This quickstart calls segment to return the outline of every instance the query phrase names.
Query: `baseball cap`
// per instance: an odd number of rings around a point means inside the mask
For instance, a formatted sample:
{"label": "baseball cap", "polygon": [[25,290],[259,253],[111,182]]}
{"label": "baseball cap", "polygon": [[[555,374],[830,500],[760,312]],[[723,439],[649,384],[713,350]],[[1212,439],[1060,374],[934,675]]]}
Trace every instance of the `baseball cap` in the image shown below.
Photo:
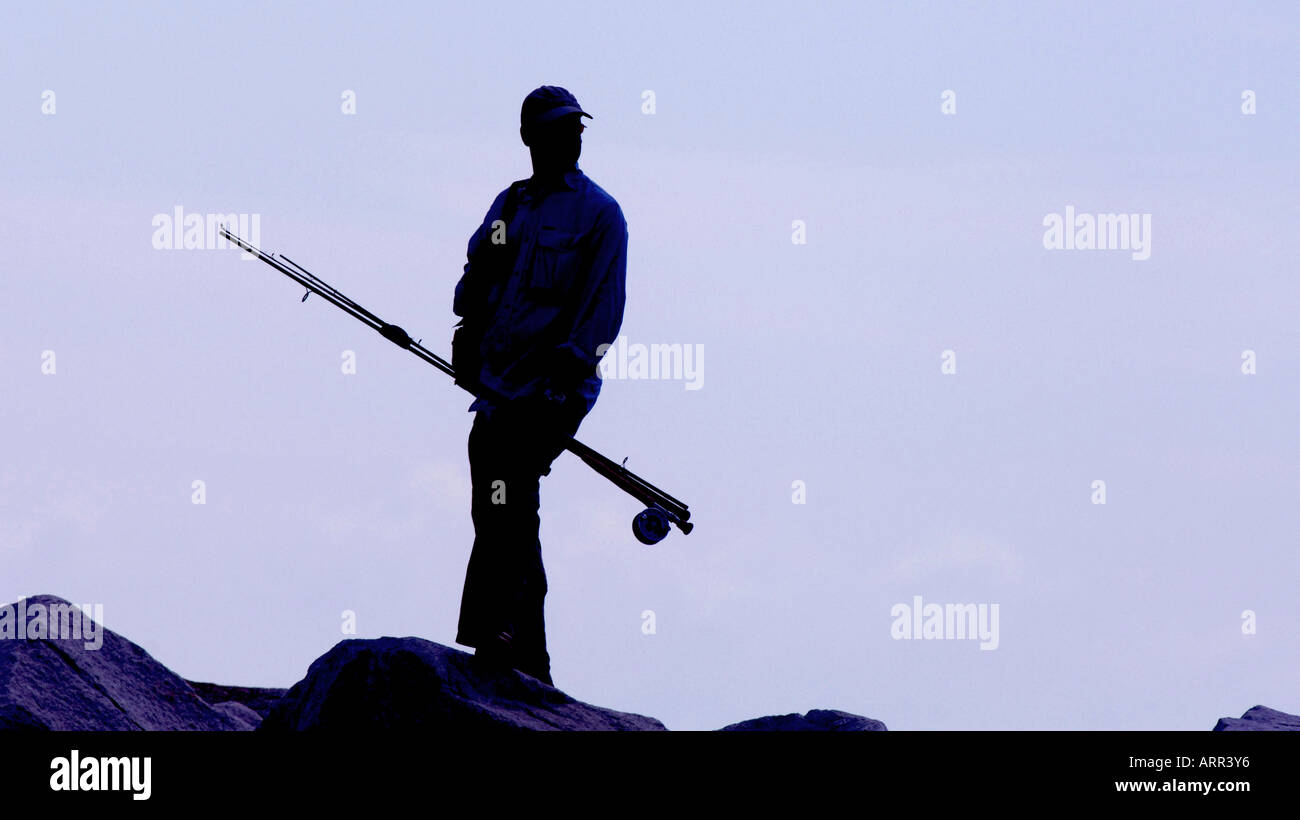
{"label": "baseball cap", "polygon": [[594,117],[581,109],[575,96],[565,89],[557,86],[541,86],[528,94],[521,108],[521,126],[545,123],[563,115],[577,113],[594,120]]}

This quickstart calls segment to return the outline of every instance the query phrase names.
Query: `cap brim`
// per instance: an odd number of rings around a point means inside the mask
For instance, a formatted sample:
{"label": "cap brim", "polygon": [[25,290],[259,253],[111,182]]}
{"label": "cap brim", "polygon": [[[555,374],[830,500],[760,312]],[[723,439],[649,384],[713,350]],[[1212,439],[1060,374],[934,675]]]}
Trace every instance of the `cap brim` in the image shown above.
{"label": "cap brim", "polygon": [[538,123],[543,123],[548,122],[562,116],[576,113],[586,117],[594,119],[592,115],[575,106],[561,106],[545,112],[534,118],[533,122]]}

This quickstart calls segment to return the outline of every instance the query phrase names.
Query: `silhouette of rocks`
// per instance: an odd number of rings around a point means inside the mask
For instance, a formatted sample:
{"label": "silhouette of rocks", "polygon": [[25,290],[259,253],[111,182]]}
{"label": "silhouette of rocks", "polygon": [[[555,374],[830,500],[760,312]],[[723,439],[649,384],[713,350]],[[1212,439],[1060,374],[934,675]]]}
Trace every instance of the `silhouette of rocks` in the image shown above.
{"label": "silhouette of rocks", "polygon": [[513,731],[548,730],[666,730],[662,723],[652,718],[607,709],[579,702],[561,691],[513,669],[491,674],[480,670],[471,654],[422,639],[385,637],[375,640],[344,640],[310,666],[306,677],[273,706],[258,730],[321,730],[456,729]]}
{"label": "silhouette of rocks", "polygon": [[1285,713],[1261,705],[1257,705],[1246,711],[1241,718],[1220,718],[1213,731],[1300,731],[1300,716]]}
{"label": "silhouette of rocks", "polygon": [[[246,713],[229,707],[217,708],[205,701],[188,683],[155,660],[141,647],[92,621],[70,602],[53,595],[39,595],[23,600],[27,625],[43,618],[49,625],[47,632],[63,633],[58,624],[78,623],[78,637],[0,638],[0,729],[55,730],[252,730],[258,722]],[[98,629],[102,644],[95,648],[87,648],[85,622]],[[8,626],[12,628],[20,611],[18,604],[10,604]]]}
{"label": "silhouette of rocks", "polygon": [[718,731],[884,731],[888,730],[883,722],[843,711],[814,709],[803,715],[793,713],[784,715],[760,717],[725,726]]}

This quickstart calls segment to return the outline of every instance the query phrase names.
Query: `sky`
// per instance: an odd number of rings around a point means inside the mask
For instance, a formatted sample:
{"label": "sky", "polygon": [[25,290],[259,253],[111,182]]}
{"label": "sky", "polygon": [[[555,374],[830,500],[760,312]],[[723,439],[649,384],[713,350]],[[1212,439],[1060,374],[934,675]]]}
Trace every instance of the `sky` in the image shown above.
{"label": "sky", "polygon": [[[264,265],[225,248],[155,248],[156,217],[175,213],[257,215],[261,247],[285,254],[446,357],[467,242],[499,190],[532,172],[517,130],[521,99],[540,84],[565,86],[591,114],[579,166],[619,202],[629,226],[625,343],[687,345],[702,366],[694,378],[609,378],[577,437],[688,503],[697,529],[646,548],[629,531],[640,505],[566,453],[541,484],[547,632],[555,684],[578,699],[699,731],[762,715],[832,708],[880,719],[892,730],[1206,729],[1257,704],[1300,714],[1300,555],[1298,256],[1300,10],[1292,3],[817,3],[491,4],[26,4],[10,9],[0,44],[0,599],[45,593],[103,606],[104,623],[188,679],[286,688],[341,639],[413,635],[452,646],[470,543],[467,395],[439,373]],[[1150,256],[1122,248],[1046,248],[1048,221],[1069,214],[1134,215]],[[996,642],[957,635],[925,605],[996,611]],[[903,637],[916,601],[939,637]]]}

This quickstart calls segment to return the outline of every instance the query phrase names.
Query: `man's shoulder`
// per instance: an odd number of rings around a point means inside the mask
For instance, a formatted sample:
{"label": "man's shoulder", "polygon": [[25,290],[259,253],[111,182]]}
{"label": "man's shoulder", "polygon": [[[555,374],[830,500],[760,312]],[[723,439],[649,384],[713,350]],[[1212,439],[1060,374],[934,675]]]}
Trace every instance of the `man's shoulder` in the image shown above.
{"label": "man's shoulder", "polygon": [[596,212],[608,212],[622,217],[621,207],[615,198],[602,187],[580,170],[576,170],[572,174],[580,193],[592,206]]}
{"label": "man's shoulder", "polygon": [[494,212],[499,214],[504,210],[504,206],[511,190],[517,186],[523,186],[528,180],[517,180],[511,183],[500,191],[495,197],[489,209],[489,214]]}

